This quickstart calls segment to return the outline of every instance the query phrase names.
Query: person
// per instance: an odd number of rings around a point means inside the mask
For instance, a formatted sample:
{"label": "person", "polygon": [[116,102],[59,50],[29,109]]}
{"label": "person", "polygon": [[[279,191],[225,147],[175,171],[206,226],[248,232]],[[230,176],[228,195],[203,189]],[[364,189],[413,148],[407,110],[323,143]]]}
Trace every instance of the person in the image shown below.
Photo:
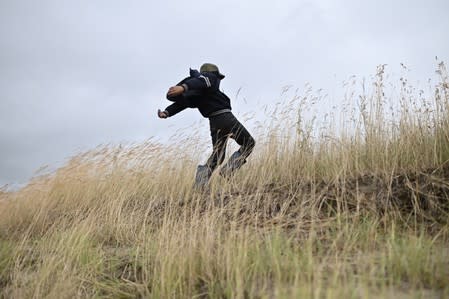
{"label": "person", "polygon": [[198,165],[195,180],[195,186],[200,188],[206,186],[212,174],[217,167],[223,163],[225,156],[227,140],[230,138],[234,139],[240,146],[239,150],[232,154],[228,161],[220,170],[220,175],[224,177],[229,177],[246,162],[246,158],[250,155],[255,145],[255,140],[241,123],[236,119],[231,110],[231,102],[228,96],[219,90],[220,82],[226,77],[219,70],[215,64],[205,63],[200,68],[200,72],[191,68],[189,76],[174,86],[170,87],[167,93],[167,100],[174,102],[163,110],[165,111],[158,110],[158,117],[164,119],[173,116],[187,108],[197,108],[202,116],[209,119],[213,150],[205,165]]}

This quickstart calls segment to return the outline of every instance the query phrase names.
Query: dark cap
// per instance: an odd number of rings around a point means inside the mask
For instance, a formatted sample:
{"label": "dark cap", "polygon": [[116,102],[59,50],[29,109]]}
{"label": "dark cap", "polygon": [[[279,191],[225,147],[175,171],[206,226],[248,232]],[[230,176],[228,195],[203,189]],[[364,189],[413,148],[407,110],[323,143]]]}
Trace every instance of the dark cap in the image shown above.
{"label": "dark cap", "polygon": [[208,63],[204,63],[200,68],[200,72],[217,72],[220,79],[226,78],[225,77],[225,75],[221,74],[218,67],[214,64]]}

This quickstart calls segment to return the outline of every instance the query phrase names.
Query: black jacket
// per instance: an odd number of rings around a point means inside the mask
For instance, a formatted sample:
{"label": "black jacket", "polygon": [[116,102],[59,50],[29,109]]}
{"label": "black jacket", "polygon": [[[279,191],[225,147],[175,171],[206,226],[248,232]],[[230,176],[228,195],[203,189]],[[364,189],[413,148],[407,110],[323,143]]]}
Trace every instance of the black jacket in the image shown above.
{"label": "black jacket", "polygon": [[190,69],[190,76],[184,79],[176,85],[183,86],[185,90],[183,94],[175,97],[167,97],[168,100],[175,102],[164,109],[168,112],[169,116],[172,116],[187,108],[198,108],[202,115],[207,118],[212,113],[224,109],[231,109],[230,99],[225,94],[219,90],[220,80],[217,72],[205,72],[201,73],[196,70]]}

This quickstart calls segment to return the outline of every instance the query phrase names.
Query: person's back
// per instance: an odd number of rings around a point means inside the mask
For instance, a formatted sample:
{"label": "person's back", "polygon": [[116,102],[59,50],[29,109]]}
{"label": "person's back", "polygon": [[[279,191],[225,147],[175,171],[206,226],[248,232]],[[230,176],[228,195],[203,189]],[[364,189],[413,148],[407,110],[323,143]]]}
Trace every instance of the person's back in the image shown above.
{"label": "person's back", "polygon": [[202,66],[201,72],[190,69],[190,76],[184,79],[171,89],[177,88],[183,92],[180,92],[173,93],[169,91],[167,95],[167,99],[176,103],[169,106],[165,109],[168,112],[169,116],[173,116],[186,108],[197,108],[204,117],[208,118],[210,114],[223,109],[231,109],[230,99],[223,93],[219,90],[220,82],[224,77],[219,71],[215,71],[213,67],[210,67],[210,63],[205,65],[209,67]]}
{"label": "person's back", "polygon": [[220,174],[223,176],[228,176],[243,165],[255,146],[255,141],[246,129],[235,117],[232,113],[230,99],[222,92],[219,89],[221,81],[225,76],[220,73],[217,65],[206,63],[201,66],[200,72],[190,69],[190,76],[181,81],[175,86],[170,87],[167,93],[167,99],[175,103],[170,105],[163,111],[158,110],[158,116],[161,118],[171,117],[187,108],[197,108],[204,117],[209,118],[213,148],[213,152],[204,166],[199,164],[196,177],[196,186],[199,187],[206,185],[213,171],[223,162],[225,154],[227,139],[232,138],[242,147],[233,154],[226,165],[221,169]]}

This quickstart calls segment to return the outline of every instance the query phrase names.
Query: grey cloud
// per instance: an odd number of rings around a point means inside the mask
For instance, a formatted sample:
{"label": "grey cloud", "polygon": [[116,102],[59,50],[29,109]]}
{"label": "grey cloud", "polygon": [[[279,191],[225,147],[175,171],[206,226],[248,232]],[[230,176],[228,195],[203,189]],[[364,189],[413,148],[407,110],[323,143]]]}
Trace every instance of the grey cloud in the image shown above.
{"label": "grey cloud", "polygon": [[319,89],[335,85],[335,75],[343,79],[354,73],[364,75],[372,73],[379,63],[411,64],[417,73],[426,77],[433,71],[434,55],[447,60],[449,23],[446,13],[448,9],[447,1],[338,1],[226,1],[215,3],[203,0],[193,2],[179,1],[156,2],[152,1],[16,1],[0,1],[0,184],[26,181],[37,167],[42,165],[59,162],[78,150],[91,148],[100,143],[143,140],[148,137],[165,138],[194,121],[208,123],[193,111],[186,112],[175,119],[160,121],[155,118],[155,111],[168,105],[163,96],[167,87],[187,75],[188,67],[197,67],[204,61],[216,62],[227,76],[221,87],[232,97],[243,86],[241,96],[233,102],[236,111],[252,110],[257,112],[256,103],[269,104],[275,101],[283,84],[302,86],[307,80]]}

